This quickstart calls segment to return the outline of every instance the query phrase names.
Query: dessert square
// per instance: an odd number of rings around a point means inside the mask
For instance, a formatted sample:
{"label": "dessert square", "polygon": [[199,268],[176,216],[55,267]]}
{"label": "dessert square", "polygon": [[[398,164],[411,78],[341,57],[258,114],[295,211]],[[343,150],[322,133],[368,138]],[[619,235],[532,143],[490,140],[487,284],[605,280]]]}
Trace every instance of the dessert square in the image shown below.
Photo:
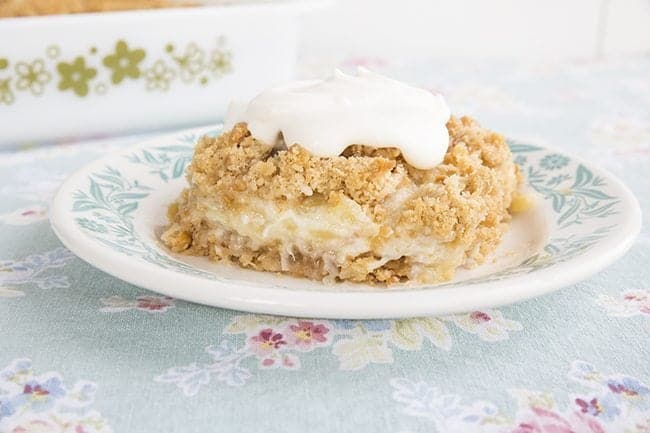
{"label": "dessert square", "polygon": [[390,284],[408,281],[435,283],[451,279],[459,266],[473,267],[485,261],[487,256],[496,249],[511,217],[509,209],[518,192],[521,176],[503,136],[483,128],[470,117],[450,117],[446,124],[450,141],[442,162],[430,169],[417,168],[405,160],[399,148],[356,144],[347,146],[339,156],[315,156],[299,143],[283,143],[282,134],[274,144],[257,139],[244,121],[217,137],[200,138],[187,174],[189,186],[168,209],[169,224],[161,239],[172,251],[201,256],[261,271],[278,272],[329,282],[342,281]]}

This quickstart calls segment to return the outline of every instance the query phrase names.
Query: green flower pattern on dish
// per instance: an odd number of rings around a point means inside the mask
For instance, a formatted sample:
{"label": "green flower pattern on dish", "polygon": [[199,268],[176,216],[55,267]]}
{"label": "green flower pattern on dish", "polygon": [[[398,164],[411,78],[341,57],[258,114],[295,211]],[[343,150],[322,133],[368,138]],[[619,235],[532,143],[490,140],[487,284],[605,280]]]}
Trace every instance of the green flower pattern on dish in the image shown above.
{"label": "green flower pattern on dish", "polygon": [[541,159],[538,167],[532,166],[525,167],[524,173],[530,186],[545,199],[550,200],[554,211],[558,216],[557,225],[562,228],[581,223],[592,218],[604,218],[617,212],[615,207],[619,201],[602,191],[605,184],[603,179],[594,175],[589,169],[582,164],[578,164],[574,174],[566,173],[557,174],[555,172],[568,166],[570,161],[567,157],[555,154],[550,154]]}
{"label": "green flower pattern on dish", "polygon": [[144,73],[145,78],[147,83],[146,88],[150,91],[159,90],[164,92],[169,90],[171,80],[175,77],[175,72],[170,67],[169,69],[163,60],[157,60],[151,68],[147,69]]}
{"label": "green flower pattern on dish", "polygon": [[[567,261],[589,249],[613,229],[606,218],[619,212],[619,201],[608,194],[606,182],[580,163],[536,146],[518,143],[510,143],[511,150],[520,164],[529,186],[539,194],[544,201],[550,204],[554,213],[558,236],[549,240],[542,251],[516,266],[494,274],[459,283],[449,283],[442,286],[475,284],[504,279],[512,276],[526,274],[545,268],[555,263]],[[118,171],[108,167],[105,171],[92,174],[87,191],[77,191],[73,211],[84,213],[91,211],[93,218],[103,228],[95,228],[82,218],[77,218],[77,224],[99,241],[119,251],[164,268],[209,279],[222,280],[226,278],[190,266],[152,248],[133,229],[132,212],[136,210],[140,201],[149,195],[140,193],[132,194],[127,185],[133,185],[150,190],[144,183],[125,179]],[[199,136],[193,134],[177,137],[168,143],[139,149],[136,153],[125,156],[131,164],[144,165],[149,169],[149,182],[156,182],[156,177],[165,182],[181,177],[192,156],[193,146]],[[583,232],[565,229],[579,225],[589,220],[595,222],[599,221],[591,231]],[[128,203],[105,198],[130,198]],[[207,135],[217,135],[218,129]]]}
{"label": "green flower pattern on dish", "polygon": [[83,97],[87,95],[89,91],[89,81],[93,79],[97,74],[97,70],[91,67],[87,67],[84,58],[80,56],[71,63],[62,62],[57,65],[57,69],[60,75],[60,80],[57,88],[62,91],[70,89],[78,96]]}
{"label": "green flower pattern on dish", "polygon": [[186,167],[191,160],[193,150],[194,134],[190,139],[184,144],[157,147],[150,150],[144,149],[137,153],[132,154],[128,158],[130,162],[144,165],[149,169],[149,173],[158,175],[164,182],[181,177],[184,173]]}
{"label": "green flower pattern on dish", "polygon": [[141,73],[139,65],[146,56],[144,49],[137,49],[130,50],[126,42],[120,39],[116,45],[114,53],[103,58],[103,65],[112,71],[111,78],[112,84],[118,84],[128,77],[134,79],[139,78]]}
{"label": "green flower pattern on dish", "polygon": [[15,67],[18,77],[16,85],[17,89],[22,90],[30,90],[32,94],[37,96],[42,94],[46,85],[51,79],[51,74],[45,70],[45,64],[42,59],[38,59],[30,63],[22,62],[18,62]]}
{"label": "green flower pattern on dish", "polygon": [[51,45],[47,47],[45,51],[48,58],[53,59],[55,59],[59,57],[60,53],[60,47],[57,45]]}
{"label": "green flower pattern on dish", "polygon": [[198,47],[195,43],[189,43],[183,55],[172,55],[172,57],[179,67],[181,79],[185,82],[192,82],[197,75],[204,69],[204,60],[205,54],[203,50]]}
{"label": "green flower pattern on dish", "polygon": [[10,86],[10,77],[5,79],[0,79],[0,103],[3,104],[9,105],[13,103],[15,98]]}
{"label": "green flower pattern on dish", "polygon": [[560,169],[564,167],[568,164],[569,160],[568,158],[562,155],[556,154],[546,155],[541,161],[540,166],[548,170],[553,170]]}
{"label": "green flower pattern on dish", "polygon": [[231,52],[219,49],[212,51],[210,59],[208,63],[208,70],[210,70],[214,76],[219,77],[231,72]]}
{"label": "green flower pattern on dish", "polygon": [[101,96],[109,92],[112,87],[117,87],[127,80],[140,81],[145,90],[153,92],[168,92],[175,83],[206,86],[211,82],[210,75],[215,82],[224,76],[233,72],[232,52],[226,48],[225,37],[216,38],[216,47],[202,47],[194,42],[190,42],[178,51],[172,42],[163,43],[159,51],[159,57],[122,39],[117,40],[108,52],[97,45],[93,44],[68,60],[60,59],[62,51],[58,45],[52,44],[43,48],[44,57],[25,60],[0,57],[0,69],[4,74],[0,79],[0,105],[11,105],[16,101],[17,91],[22,95],[42,96],[46,94],[51,86],[62,92],[70,92],[80,98],[86,98],[92,95]]}
{"label": "green flower pattern on dish", "polygon": [[[117,170],[107,166],[105,169],[89,177],[89,191],[77,191],[74,195],[73,211],[77,212],[90,213],[92,220],[81,216],[75,220],[79,226],[94,234],[95,239],[117,251],[130,256],[141,257],[146,261],[160,265],[166,268],[174,268],[186,274],[203,276],[212,279],[213,275],[177,261],[170,257],[161,253],[142,239],[135,230],[133,222],[133,214],[138,208],[140,201],[148,196],[152,189],[136,180],[128,180]],[[99,221],[92,225],[92,221]]]}
{"label": "green flower pattern on dish", "polygon": [[105,226],[87,218],[78,218],[77,223],[82,227],[90,231],[98,233],[107,233],[108,229]]}

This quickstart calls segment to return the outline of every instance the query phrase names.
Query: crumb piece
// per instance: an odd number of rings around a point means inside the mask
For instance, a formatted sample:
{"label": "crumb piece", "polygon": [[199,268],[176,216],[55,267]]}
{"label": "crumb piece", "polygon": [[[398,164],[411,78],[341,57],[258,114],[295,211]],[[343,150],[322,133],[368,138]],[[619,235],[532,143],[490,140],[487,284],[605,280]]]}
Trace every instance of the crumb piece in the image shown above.
{"label": "crumb piece", "polygon": [[191,6],[197,3],[193,1],[173,0],[67,0],[63,1],[51,0],[0,0],[0,17],[12,17],[78,13],[93,12],[102,12],[128,10],[161,8],[170,7]]}
{"label": "crumb piece", "polygon": [[514,197],[510,206],[510,211],[513,213],[522,213],[534,208],[536,204],[535,199],[531,194],[519,194]]}

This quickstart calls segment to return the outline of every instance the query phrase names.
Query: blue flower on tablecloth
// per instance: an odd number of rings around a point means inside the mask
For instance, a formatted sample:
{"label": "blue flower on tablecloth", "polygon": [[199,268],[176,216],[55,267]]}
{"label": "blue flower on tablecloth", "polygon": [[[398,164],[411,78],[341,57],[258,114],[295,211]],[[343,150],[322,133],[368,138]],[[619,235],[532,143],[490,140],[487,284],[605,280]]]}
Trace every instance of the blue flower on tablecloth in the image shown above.
{"label": "blue flower on tablecloth", "polygon": [[[405,378],[394,378],[390,380],[390,384],[394,389],[392,396],[395,401],[404,405],[402,409],[407,415],[425,418],[432,422],[435,427],[434,431],[443,432],[472,432],[485,431],[481,427],[500,424],[503,420],[498,408],[492,402],[476,401],[470,404],[466,404],[462,395],[458,394],[444,394],[440,389],[425,382],[415,382]],[[503,429],[499,431],[507,431]]]}
{"label": "blue flower on tablecloth", "polygon": [[601,373],[596,370],[594,366],[586,362],[577,360],[572,363],[571,369],[569,373],[569,378],[574,380],[585,384],[591,386],[595,383],[600,382]]}
{"label": "blue flower on tablecloth", "polygon": [[50,372],[35,377],[31,360],[24,358],[14,359],[7,367],[0,371],[0,432],[41,432],[112,433],[111,428],[101,414],[92,408],[96,386],[93,382],[77,381],[67,388],[58,372]]}
{"label": "blue flower on tablecloth", "polygon": [[6,398],[0,398],[0,420],[1,420],[5,417],[11,416],[15,411],[15,409],[10,400]]}
{"label": "blue flower on tablecloth", "polygon": [[629,398],[642,398],[645,396],[650,394],[650,388],[649,388],[636,379],[629,377],[624,377],[621,379],[611,379],[606,382],[607,387],[614,393]]}
{"label": "blue flower on tablecloth", "polygon": [[31,371],[32,364],[30,360],[26,359],[16,359],[11,365],[0,372],[0,384],[3,382],[15,382],[17,377],[29,375]]}
{"label": "blue flower on tablecloth", "polygon": [[569,160],[568,158],[562,155],[558,154],[552,154],[544,157],[540,162],[540,166],[548,170],[554,170],[559,169],[564,167],[568,164]]}
{"label": "blue flower on tablecloth", "polygon": [[368,331],[379,332],[387,330],[391,328],[391,321],[387,320],[334,320],[332,321],[337,328],[349,330],[354,329],[358,325],[360,325]]}
{"label": "blue flower on tablecloth", "polygon": [[[69,287],[70,283],[66,275],[49,273],[49,270],[63,267],[76,257],[70,251],[62,247],[40,254],[33,254],[22,259],[0,260],[0,287],[14,287],[18,285],[26,285],[31,284],[43,290]],[[21,294],[24,292],[17,291]],[[4,296],[1,292],[0,296]]]}
{"label": "blue flower on tablecloth", "polygon": [[582,361],[573,361],[569,375],[570,379],[592,388],[596,392],[586,397],[572,397],[572,402],[566,407],[553,393],[526,389],[511,389],[510,393],[517,401],[517,411],[512,415],[490,402],[479,400],[467,402],[463,395],[446,393],[433,384],[411,380],[407,378],[392,378],[390,383],[394,389],[392,398],[401,405],[401,411],[407,415],[426,419],[432,423],[434,431],[474,432],[493,431],[516,433],[558,433],[583,432],[587,433],[622,432],[645,432],[648,425],[647,409],[633,399],[621,397],[626,395],[636,397],[650,393],[650,389],[638,380],[627,376],[606,376],[591,365]]}
{"label": "blue flower on tablecloth", "polygon": [[249,351],[235,348],[229,340],[223,340],[219,345],[206,347],[206,351],[214,358],[212,363],[194,363],[184,366],[173,367],[154,379],[156,382],[176,384],[183,392],[188,397],[196,395],[201,387],[210,382],[211,376],[215,377],[217,381],[223,382],[231,386],[243,386],[252,375],[249,369],[241,365],[243,360],[252,355]]}
{"label": "blue flower on tablecloth", "polygon": [[64,396],[66,392],[62,385],[61,380],[57,377],[51,377],[45,381],[31,380],[24,384],[22,393],[15,397],[11,404],[16,408],[29,406],[32,411],[38,412],[46,410],[53,406],[56,400]]}

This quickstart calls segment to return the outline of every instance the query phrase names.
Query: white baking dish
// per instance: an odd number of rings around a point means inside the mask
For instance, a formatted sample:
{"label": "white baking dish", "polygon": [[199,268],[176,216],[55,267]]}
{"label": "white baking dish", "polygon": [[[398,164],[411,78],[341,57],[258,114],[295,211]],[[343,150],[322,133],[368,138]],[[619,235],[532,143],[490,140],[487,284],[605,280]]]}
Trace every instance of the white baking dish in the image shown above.
{"label": "white baking dish", "polygon": [[297,38],[297,18],[306,8],[304,3],[285,2],[277,4],[269,3],[135,11],[0,19],[0,148],[28,142],[83,137],[214,122],[219,119],[231,97],[248,98],[271,84],[291,79],[295,65]]}

